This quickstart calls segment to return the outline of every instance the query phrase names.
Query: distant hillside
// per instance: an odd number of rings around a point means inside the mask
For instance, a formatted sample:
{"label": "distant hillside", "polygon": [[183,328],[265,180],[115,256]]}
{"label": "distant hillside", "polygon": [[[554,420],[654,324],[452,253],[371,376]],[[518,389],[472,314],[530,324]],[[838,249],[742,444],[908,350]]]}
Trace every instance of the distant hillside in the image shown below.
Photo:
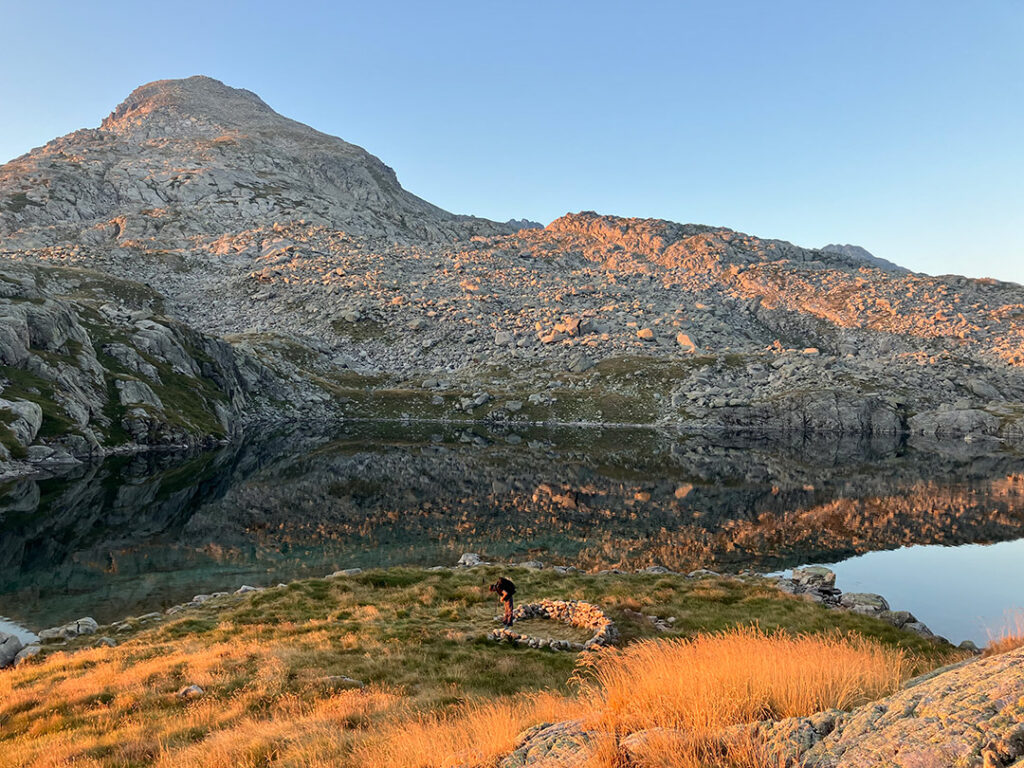
{"label": "distant hillside", "polygon": [[[299,414],[328,406],[341,416],[656,424],[766,434],[827,434],[1019,437],[1024,409],[1024,288],[1005,282],[913,274],[852,245],[809,249],[716,227],[577,212],[543,227],[523,220],[500,223],[445,212],[402,189],[393,170],[363,149],[282,117],[253,94],[202,76],[139,87],[97,128],[73,132],[0,167],[0,257],[13,266],[79,268],[153,292],[167,320],[238,347],[290,381]],[[116,291],[105,294],[110,317],[129,316],[138,309]],[[74,422],[72,404],[55,404]],[[0,381],[6,399],[13,384]]]}

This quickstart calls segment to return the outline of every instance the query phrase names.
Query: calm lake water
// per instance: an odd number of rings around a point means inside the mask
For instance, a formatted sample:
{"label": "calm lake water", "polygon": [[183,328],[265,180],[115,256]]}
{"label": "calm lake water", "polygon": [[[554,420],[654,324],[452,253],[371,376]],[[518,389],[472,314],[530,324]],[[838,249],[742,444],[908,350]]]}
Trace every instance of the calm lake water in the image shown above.
{"label": "calm lake water", "polygon": [[895,608],[911,610],[935,631],[953,640],[982,640],[1002,626],[1007,612],[1024,607],[1024,459],[1018,453],[959,443],[930,448],[860,442],[773,444],[733,443],[635,430],[536,429],[512,433],[431,425],[359,424],[326,435],[295,428],[203,454],[150,453],[76,468],[60,476],[17,480],[0,486],[0,615],[31,631],[90,614],[101,623],[183,602],[196,593],[277,582],[352,567],[452,564],[467,550],[498,561],[535,559],[585,568],[638,568],[657,563],[676,570],[776,571],[807,563],[834,564],[841,590],[881,592]]}

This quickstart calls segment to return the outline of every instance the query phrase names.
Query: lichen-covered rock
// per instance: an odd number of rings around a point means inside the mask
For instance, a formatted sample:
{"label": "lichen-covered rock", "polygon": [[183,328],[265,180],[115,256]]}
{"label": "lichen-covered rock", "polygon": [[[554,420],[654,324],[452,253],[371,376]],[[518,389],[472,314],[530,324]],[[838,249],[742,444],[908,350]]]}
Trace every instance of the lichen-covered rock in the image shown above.
{"label": "lichen-covered rock", "polygon": [[587,729],[580,721],[568,721],[563,723],[539,725],[520,735],[518,746],[512,753],[500,761],[499,768],[584,768],[590,756],[594,742],[599,736],[595,731]]}
{"label": "lichen-covered rock", "polygon": [[981,766],[983,750],[992,743],[995,765],[1010,765],[1024,756],[1024,648],[1009,653],[964,664],[934,676],[882,700],[861,707],[849,713],[832,713],[759,724],[751,728],[766,741],[772,752],[790,764],[798,760],[807,768],[948,768]]}

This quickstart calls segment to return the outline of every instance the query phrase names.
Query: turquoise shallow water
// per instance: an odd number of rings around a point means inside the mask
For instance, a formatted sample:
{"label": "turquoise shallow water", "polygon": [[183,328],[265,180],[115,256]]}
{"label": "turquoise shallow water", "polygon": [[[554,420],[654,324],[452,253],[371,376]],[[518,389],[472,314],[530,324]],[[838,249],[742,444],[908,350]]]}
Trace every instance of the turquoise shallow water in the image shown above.
{"label": "turquoise shallow water", "polygon": [[528,429],[519,432],[433,425],[355,424],[327,432],[303,428],[259,436],[213,452],[189,455],[158,453],[118,458],[48,477],[26,478],[0,485],[0,615],[32,632],[89,614],[102,623],[186,601],[198,593],[323,575],[345,567],[452,564],[467,550],[496,561],[538,560],[581,567],[635,569],[658,563],[682,572],[700,567],[771,572],[807,563],[835,564],[841,590],[879,592],[952,640],[984,640],[1020,602],[1024,524],[1024,459],[1014,452],[967,445],[927,446],[850,442],[778,444],[718,441],[639,430]]}

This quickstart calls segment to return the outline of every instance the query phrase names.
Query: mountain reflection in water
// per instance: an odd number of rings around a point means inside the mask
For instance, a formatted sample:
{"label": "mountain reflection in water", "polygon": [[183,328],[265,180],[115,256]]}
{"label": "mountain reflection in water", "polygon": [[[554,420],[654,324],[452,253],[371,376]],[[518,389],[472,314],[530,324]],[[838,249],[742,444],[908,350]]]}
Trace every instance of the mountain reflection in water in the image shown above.
{"label": "mountain reflection in water", "polygon": [[197,455],[149,453],[76,468],[58,477],[23,479],[0,486],[0,613],[34,630],[88,614],[102,622],[179,603],[197,593],[324,574],[343,567],[451,564],[466,550],[501,561],[535,559],[581,567],[634,569],[657,563],[681,571],[697,568],[776,570],[807,562],[835,562],[857,554],[918,544],[955,545],[1009,540],[1024,536],[1024,458],[962,443],[928,449],[856,442],[773,444],[732,443],[639,430],[529,429],[514,435],[433,425],[356,424],[327,435],[296,429]]}

